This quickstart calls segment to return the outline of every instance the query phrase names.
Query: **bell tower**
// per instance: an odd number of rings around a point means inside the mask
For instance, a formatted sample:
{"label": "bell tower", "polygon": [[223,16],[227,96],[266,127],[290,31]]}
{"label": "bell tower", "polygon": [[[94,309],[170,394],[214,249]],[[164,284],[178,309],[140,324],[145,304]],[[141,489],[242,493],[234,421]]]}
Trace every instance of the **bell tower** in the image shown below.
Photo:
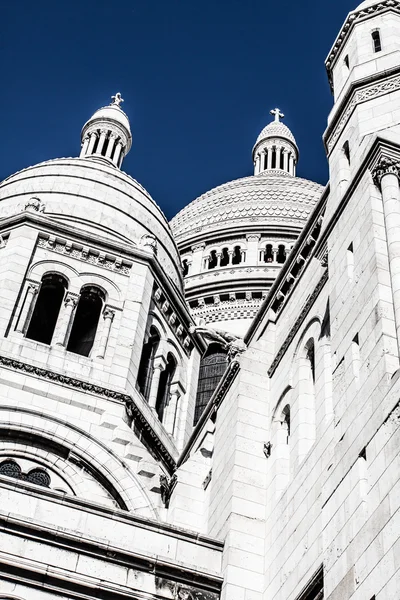
{"label": "bell tower", "polygon": [[328,126],[324,136],[330,171],[331,195],[327,213],[334,211],[358,169],[373,137],[377,135],[400,136],[400,28],[400,2],[396,0],[366,0],[349,14],[326,60],[326,68],[334,99],[334,105],[328,120]]}

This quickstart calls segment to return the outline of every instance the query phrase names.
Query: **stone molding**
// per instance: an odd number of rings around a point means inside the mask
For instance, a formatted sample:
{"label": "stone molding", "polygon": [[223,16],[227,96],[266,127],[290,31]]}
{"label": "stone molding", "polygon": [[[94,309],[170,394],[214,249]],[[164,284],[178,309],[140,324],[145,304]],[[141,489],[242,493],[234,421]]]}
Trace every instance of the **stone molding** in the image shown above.
{"label": "stone molding", "polygon": [[364,9],[354,11],[349,14],[342,28],[337,37],[325,63],[331,88],[333,92],[333,83],[332,70],[340,53],[341,49],[347,41],[356,23],[361,21],[366,18],[391,10],[396,12],[400,12],[400,0],[382,0],[382,1],[373,6],[368,7]]}
{"label": "stone molding", "polygon": [[328,129],[324,136],[326,148],[329,154],[331,153],[347,124],[353,112],[358,105],[370,100],[380,97],[398,90],[400,90],[400,75],[398,74],[388,79],[386,74],[384,79],[377,81],[375,80],[359,89],[354,89],[344,107],[340,118],[333,127]]}
{"label": "stone molding", "polygon": [[291,329],[288,335],[273,361],[267,373],[270,378],[272,377],[286,352],[300,328],[313,305],[328,280],[328,270],[326,270],[314,290],[305,303],[298,318]]}
{"label": "stone molding", "polygon": [[262,298],[257,301],[239,300],[230,300],[210,305],[199,306],[191,309],[191,311],[194,316],[203,318],[208,323],[223,321],[230,319],[246,319],[253,318],[257,313],[262,302]]}
{"label": "stone molding", "polygon": [[171,474],[176,468],[176,464],[175,460],[153,429],[134,401],[132,397],[124,393],[113,390],[85,381],[49,370],[0,355],[0,365],[15,371],[19,371],[56,383],[96,395],[114,400],[125,404],[128,416],[136,425],[146,441],[152,446],[158,459],[159,459]]}
{"label": "stone molding", "polygon": [[41,248],[91,264],[98,266],[105,269],[117,272],[123,275],[129,276],[131,270],[132,264],[125,261],[120,257],[95,250],[87,246],[83,246],[74,242],[58,237],[51,235],[47,237],[40,235],[38,239],[37,246]]}
{"label": "stone molding", "polygon": [[[218,600],[223,580],[218,575],[191,568],[180,563],[176,564],[159,556],[147,556],[114,546],[96,539],[77,537],[75,532],[58,529],[42,522],[39,527],[25,520],[8,515],[0,517],[1,529],[14,536],[22,536],[39,544],[45,544],[56,549],[94,558],[109,564],[123,565],[135,571],[149,573],[149,566],[159,585],[159,598],[168,598],[170,594],[161,594],[161,586],[170,591],[172,587],[177,590],[186,589],[194,600]],[[49,592],[54,591],[57,597],[61,589],[70,599],[93,598],[93,589],[98,590],[99,596],[105,600],[128,600],[134,598],[148,600],[149,594],[137,589],[125,586],[114,586],[110,588],[104,580],[84,577],[78,573],[74,573],[72,577],[70,572],[22,557],[13,563],[11,571],[3,556],[0,562],[0,572],[6,574],[8,579],[16,583],[23,580],[33,587],[43,588],[43,580]],[[123,522],[134,526],[136,520],[139,527],[163,533],[163,529],[177,538],[222,552],[223,543],[204,536],[204,545],[201,535],[175,531],[171,528],[159,522],[141,523],[136,516],[124,516]],[[110,514],[110,518],[120,520],[116,511]],[[103,507],[99,507],[100,512],[108,516]]]}
{"label": "stone molding", "polygon": [[193,347],[193,342],[189,333],[189,328],[181,322],[183,321],[177,317],[178,308],[174,306],[165,292],[159,285],[155,284],[153,290],[153,299],[160,310],[160,314],[168,326],[173,330],[180,345],[186,354],[189,355]]}

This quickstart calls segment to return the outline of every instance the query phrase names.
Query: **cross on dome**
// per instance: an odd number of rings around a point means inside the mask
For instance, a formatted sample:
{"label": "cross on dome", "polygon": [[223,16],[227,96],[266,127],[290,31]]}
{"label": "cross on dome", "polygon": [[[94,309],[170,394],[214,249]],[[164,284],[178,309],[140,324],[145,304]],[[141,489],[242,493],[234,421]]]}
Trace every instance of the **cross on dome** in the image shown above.
{"label": "cross on dome", "polygon": [[124,100],[119,92],[115,95],[110,98],[114,101],[109,105],[113,106],[115,105],[119,107],[122,102],[124,102]]}
{"label": "cross on dome", "polygon": [[281,118],[283,119],[285,115],[281,112],[279,108],[275,108],[275,109],[270,111],[270,114],[274,116],[275,118],[275,122],[279,123]]}

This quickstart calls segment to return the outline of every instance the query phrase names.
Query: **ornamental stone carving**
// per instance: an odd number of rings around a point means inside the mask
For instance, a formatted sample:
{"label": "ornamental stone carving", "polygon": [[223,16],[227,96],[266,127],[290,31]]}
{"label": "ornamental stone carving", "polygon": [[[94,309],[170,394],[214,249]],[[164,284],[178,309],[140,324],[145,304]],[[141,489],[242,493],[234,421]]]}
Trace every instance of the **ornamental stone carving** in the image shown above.
{"label": "ornamental stone carving", "polygon": [[24,209],[26,211],[35,212],[39,212],[43,213],[45,210],[45,204],[37,197],[31,197],[26,203]]}
{"label": "ornamental stone carving", "polygon": [[382,157],[379,162],[377,166],[373,169],[372,174],[373,180],[376,186],[380,188],[382,178],[388,174],[394,174],[398,179],[400,175],[400,160],[397,160],[386,157]]}

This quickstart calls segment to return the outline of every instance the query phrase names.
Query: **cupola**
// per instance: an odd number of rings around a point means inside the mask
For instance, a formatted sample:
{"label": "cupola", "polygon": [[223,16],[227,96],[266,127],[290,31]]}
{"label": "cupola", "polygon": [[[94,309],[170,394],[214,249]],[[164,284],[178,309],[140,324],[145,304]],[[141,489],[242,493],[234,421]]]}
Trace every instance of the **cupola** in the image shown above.
{"label": "cupola", "polygon": [[289,128],[280,120],[284,118],[284,114],[277,108],[270,111],[274,117],[274,121],[267,125],[261,132],[253,149],[253,159],[255,167],[255,175],[262,173],[285,173],[292,176],[296,176],[296,166],[298,161],[299,153],[295,138]]}
{"label": "cupola", "polygon": [[132,143],[132,136],[128,117],[122,110],[120,105],[124,101],[118,92],[112,99],[111,104],[96,111],[92,117],[87,121],[82,130],[81,136],[82,146],[80,156],[82,158],[93,158],[102,159],[119,168],[121,167],[123,159],[130,150]]}

